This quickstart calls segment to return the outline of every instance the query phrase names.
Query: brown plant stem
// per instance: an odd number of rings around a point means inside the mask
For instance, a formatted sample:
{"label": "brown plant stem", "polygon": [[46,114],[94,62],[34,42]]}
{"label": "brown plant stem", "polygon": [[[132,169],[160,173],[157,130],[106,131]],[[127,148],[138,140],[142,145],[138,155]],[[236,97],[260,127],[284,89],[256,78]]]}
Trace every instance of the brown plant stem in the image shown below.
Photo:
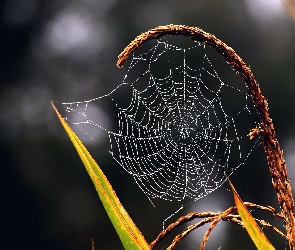
{"label": "brown plant stem", "polygon": [[260,132],[264,149],[267,156],[267,161],[272,179],[272,183],[277,193],[278,200],[286,223],[286,230],[290,249],[294,249],[295,241],[295,227],[294,204],[294,200],[291,191],[291,186],[287,174],[286,165],[283,153],[278,142],[272,121],[269,116],[268,105],[267,101],[262,94],[258,83],[255,79],[251,70],[236,53],[235,51],[213,35],[205,32],[201,29],[196,27],[191,27],[183,25],[175,25],[172,24],[164,26],[159,26],[144,33],[136,37],[123,51],[118,58],[117,65],[122,69],[124,62],[131,53],[148,40],[155,39],[165,35],[183,35],[191,38],[192,40],[201,42],[210,46],[216,50],[231,66],[236,72],[245,82],[248,88],[257,111],[260,117],[261,125]]}
{"label": "brown plant stem", "polygon": [[[215,221],[218,223],[221,219],[225,221],[229,221],[234,223],[240,226],[244,227],[244,226],[239,215],[230,214],[237,210],[236,206],[234,206],[229,208],[223,212],[214,213],[209,211],[205,212],[193,212],[181,217],[176,221],[172,223],[158,235],[156,239],[150,244],[151,249],[154,249],[160,242],[166,236],[175,229],[180,226],[187,222],[191,221],[197,218],[205,218],[196,224],[190,226],[186,229],[180,234],[175,237],[173,241],[169,247],[172,249],[176,246],[177,243],[191,232],[201,226],[207,223]],[[284,220],[283,215],[279,213],[273,208],[268,206],[268,207],[263,206],[255,204],[248,202],[244,202],[244,204],[247,208],[258,209],[272,214],[278,218]],[[257,220],[261,225],[269,230],[275,231],[282,236],[286,237],[280,230],[266,222],[261,220]],[[204,236],[206,235],[203,240],[202,244],[205,246],[203,242],[208,240],[210,234],[213,228],[212,224],[207,231]],[[216,222],[214,226],[216,226]]]}

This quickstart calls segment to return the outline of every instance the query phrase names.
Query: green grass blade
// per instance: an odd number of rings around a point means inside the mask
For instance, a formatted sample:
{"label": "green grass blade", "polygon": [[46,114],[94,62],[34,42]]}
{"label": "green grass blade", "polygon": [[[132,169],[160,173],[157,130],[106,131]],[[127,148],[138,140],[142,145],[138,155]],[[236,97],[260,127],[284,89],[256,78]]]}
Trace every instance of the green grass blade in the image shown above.
{"label": "green grass blade", "polygon": [[95,161],[89,153],[85,147],[67,123],[66,123],[52,103],[52,105],[59,119],[71,140],[75,147],[96,189],[102,202],[105,209],[112,223],[116,230],[125,249],[131,250],[142,249],[150,249],[148,244],[139,230],[133,222],[124,208],[120,202],[116,194],[111,185],[104,174]]}
{"label": "green grass blade", "polygon": [[273,246],[269,241],[265,235],[260,229],[258,225],[248,210],[244,205],[242,201],[234,187],[230,181],[229,178],[227,178],[233,193],[234,199],[237,209],[238,212],[247,231],[258,250],[276,250]]}

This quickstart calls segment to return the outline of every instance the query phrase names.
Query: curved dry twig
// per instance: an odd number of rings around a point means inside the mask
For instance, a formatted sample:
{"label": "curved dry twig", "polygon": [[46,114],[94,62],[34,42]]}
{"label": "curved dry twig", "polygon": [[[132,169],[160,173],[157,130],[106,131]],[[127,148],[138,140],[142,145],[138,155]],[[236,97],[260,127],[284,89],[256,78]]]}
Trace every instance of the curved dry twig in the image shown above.
{"label": "curved dry twig", "polygon": [[194,230],[204,225],[205,224],[215,220],[215,218],[213,217],[208,217],[210,218],[206,218],[199,222],[195,224],[191,225],[185,230],[180,234],[176,236],[172,242],[167,248],[166,250],[170,250],[174,249],[179,242],[190,233]]}
{"label": "curved dry twig", "polygon": [[[206,223],[208,223],[212,221],[212,224],[215,220],[215,218],[211,217],[213,218],[206,218],[200,222],[196,224],[190,226],[180,234],[176,236],[172,242],[168,247],[167,249],[171,250],[175,248],[178,243],[185,237],[194,230],[202,226]],[[262,220],[254,219],[261,224],[261,226],[269,230],[277,232],[279,234],[284,237],[288,240],[288,237],[282,233],[279,229]],[[239,215],[233,215],[231,214],[222,219],[225,221],[229,221],[234,223],[244,228],[244,225]],[[205,236],[201,244],[201,248],[199,249],[203,250],[205,248],[205,244],[208,240],[209,239],[209,235],[212,231],[211,229],[209,233]],[[206,234],[209,231],[207,230]]]}
{"label": "curved dry twig", "polygon": [[164,26],[159,26],[144,33],[135,38],[123,51],[119,56],[117,63],[118,67],[122,68],[125,61],[130,54],[137,48],[147,41],[152,39],[156,39],[162,36],[169,35],[183,35],[191,38],[192,40],[201,42],[214,48],[237,73],[245,82],[248,88],[257,111],[260,117],[261,123],[261,127],[258,132],[256,129],[254,134],[252,130],[251,137],[256,133],[261,133],[262,143],[267,156],[267,160],[272,180],[273,185],[277,193],[278,201],[280,205],[284,219],[286,222],[286,228],[290,249],[293,249],[295,244],[295,225],[294,200],[292,195],[290,181],[287,175],[286,165],[282,150],[277,139],[272,120],[269,115],[267,101],[262,94],[258,83],[255,79],[251,70],[236,53],[235,51],[213,35],[205,32],[201,29],[196,27],[191,27],[183,25],[175,25],[172,24]]}
{"label": "curved dry twig", "polygon": [[[216,213],[208,211],[209,212],[196,212],[190,213],[186,215],[181,217],[175,222],[171,224],[159,234],[155,240],[150,244],[151,249],[155,248],[164,237],[168,235],[171,231],[187,222],[191,221],[196,218],[214,218],[216,215]],[[218,212],[217,214],[219,214]]]}
{"label": "curved dry twig", "polygon": [[209,236],[212,231],[217,225],[221,220],[225,220],[223,219],[232,212],[232,207],[231,207],[225,211],[221,213],[217,216],[215,218],[210,225],[210,226],[205,233],[202,240],[200,249],[203,250],[205,249],[205,246],[209,238]]}
{"label": "curved dry twig", "polygon": [[[168,235],[171,231],[183,224],[197,218],[204,218],[203,220],[186,228],[182,233],[176,236],[171,244],[167,249],[172,249],[186,236],[194,230],[207,223],[211,222],[210,226],[204,235],[203,240],[201,244],[201,249],[204,249],[205,246],[210,234],[214,228],[221,220],[225,221],[229,221],[234,223],[240,226],[245,227],[239,215],[234,215],[231,213],[237,210],[236,206],[233,206],[222,212],[218,212],[216,213],[208,211],[209,212],[193,212],[181,217],[175,222],[171,224],[159,234],[155,240],[150,244],[151,249],[154,249],[164,237]],[[244,205],[249,208],[253,208],[261,210],[272,214],[278,218],[285,221],[283,215],[277,212],[273,207],[267,206],[263,206],[248,202],[244,202]],[[262,220],[254,219],[261,224],[261,226],[269,230],[276,232],[287,239],[289,239],[281,231],[266,221]]]}

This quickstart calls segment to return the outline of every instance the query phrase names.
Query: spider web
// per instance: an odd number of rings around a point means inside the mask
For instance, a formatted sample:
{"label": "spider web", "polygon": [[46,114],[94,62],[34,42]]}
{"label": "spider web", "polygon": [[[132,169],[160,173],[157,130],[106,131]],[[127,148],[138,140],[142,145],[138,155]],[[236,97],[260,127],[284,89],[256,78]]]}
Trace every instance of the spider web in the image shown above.
{"label": "spider web", "polygon": [[[218,57],[217,61],[213,62],[213,52],[203,44],[198,42],[189,45],[185,42],[171,42],[169,36],[153,41],[149,48],[140,48],[141,51],[133,53],[127,72],[121,84],[109,93],[100,97],[88,101],[69,103],[64,103],[67,113],[65,119],[78,126],[89,125],[104,132],[108,135],[110,147],[109,151],[112,156],[134,179],[139,187],[150,200],[157,198],[172,201],[197,200],[207,195],[222,185],[225,180],[224,172],[229,175],[244,163],[254,149],[259,143],[257,139],[250,140],[247,135],[252,128],[259,126],[257,116],[248,90],[240,79],[215,51],[214,58]],[[107,114],[117,114],[111,125],[92,117],[91,106],[108,109]],[[222,77],[218,75],[216,71],[221,72]]]}

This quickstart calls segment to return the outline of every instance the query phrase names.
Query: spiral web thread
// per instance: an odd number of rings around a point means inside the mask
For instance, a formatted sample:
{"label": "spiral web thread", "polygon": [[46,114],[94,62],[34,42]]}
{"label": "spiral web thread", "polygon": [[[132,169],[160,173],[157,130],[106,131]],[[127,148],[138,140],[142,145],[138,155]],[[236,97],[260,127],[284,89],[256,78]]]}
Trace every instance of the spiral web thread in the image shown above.
{"label": "spiral web thread", "polygon": [[[225,180],[224,172],[229,175],[236,169],[243,164],[258,144],[258,140],[250,140],[247,135],[252,128],[258,126],[255,120],[255,114],[251,98],[246,88],[238,88],[225,83],[221,80],[207,55],[205,45],[197,42],[187,48],[171,44],[164,39],[157,39],[155,46],[140,54],[133,53],[129,67],[122,83],[108,94],[85,102],[64,103],[68,113],[79,113],[83,119],[73,123],[79,126],[83,124],[90,124],[106,132],[109,138],[111,155],[134,179],[143,192],[150,200],[158,198],[170,201],[198,200],[221,186]],[[89,105],[104,99],[111,100],[117,113],[117,128],[110,130],[87,117]],[[242,98],[243,106],[233,113],[226,110],[223,99],[224,95],[229,98],[223,89],[239,94]],[[187,64],[187,56],[195,50],[201,51],[202,56],[196,58],[197,66]],[[153,66],[161,63],[166,63],[166,68],[162,70]],[[175,53],[181,56],[177,63],[174,62],[175,58],[168,53]],[[66,119],[71,120],[67,115]]]}

